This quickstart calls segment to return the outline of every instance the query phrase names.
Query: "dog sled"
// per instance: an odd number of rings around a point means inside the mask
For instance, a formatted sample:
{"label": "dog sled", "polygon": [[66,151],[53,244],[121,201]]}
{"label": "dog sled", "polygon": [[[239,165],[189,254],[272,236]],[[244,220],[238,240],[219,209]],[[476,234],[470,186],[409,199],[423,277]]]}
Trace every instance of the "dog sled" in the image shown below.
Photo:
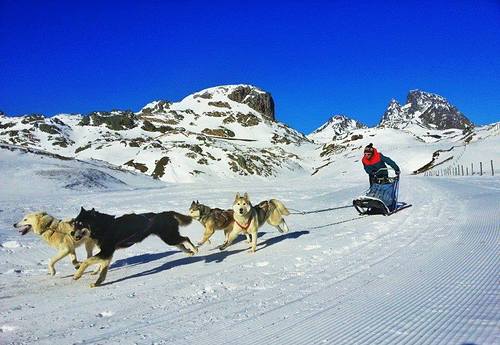
{"label": "dog sled", "polygon": [[386,177],[376,178],[375,177],[372,184],[365,194],[353,200],[353,205],[359,213],[361,215],[368,215],[377,214],[390,215],[403,209],[413,205],[398,201],[399,185],[399,176],[390,177]]}

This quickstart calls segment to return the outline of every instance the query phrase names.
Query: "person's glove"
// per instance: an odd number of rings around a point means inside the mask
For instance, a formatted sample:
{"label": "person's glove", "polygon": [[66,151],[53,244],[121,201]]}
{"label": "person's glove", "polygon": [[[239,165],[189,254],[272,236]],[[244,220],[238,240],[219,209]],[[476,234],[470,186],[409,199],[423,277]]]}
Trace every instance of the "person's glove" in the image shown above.
{"label": "person's glove", "polygon": [[399,178],[401,172],[399,171],[397,171],[395,172],[397,177]]}

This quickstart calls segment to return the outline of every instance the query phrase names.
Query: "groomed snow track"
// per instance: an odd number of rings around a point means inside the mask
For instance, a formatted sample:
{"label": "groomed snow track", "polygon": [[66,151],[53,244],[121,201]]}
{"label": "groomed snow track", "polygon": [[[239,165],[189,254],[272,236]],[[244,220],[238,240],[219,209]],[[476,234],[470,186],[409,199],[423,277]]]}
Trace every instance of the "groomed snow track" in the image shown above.
{"label": "groomed snow track", "polygon": [[[203,247],[197,256],[189,258],[151,239],[129,249],[118,252],[104,287],[88,289],[91,277],[87,274],[78,282],[71,281],[69,264],[62,265],[56,278],[45,276],[36,261],[46,260],[53,252],[33,237],[33,248],[0,252],[2,272],[21,261],[26,271],[36,266],[41,271],[13,279],[13,273],[1,274],[0,324],[8,327],[0,335],[1,343],[78,344],[150,343],[163,344],[476,344],[499,344],[500,306],[498,295],[500,224],[500,180],[496,178],[436,178],[414,177],[403,181],[401,199],[415,205],[390,217],[371,216],[319,230],[312,227],[355,215],[352,208],[329,214],[289,216],[291,232],[283,235],[268,227],[264,227],[256,254],[246,254],[246,244],[242,241],[220,253],[212,249],[222,237],[215,237],[211,246]],[[253,192],[250,196],[271,195],[298,209],[323,208],[334,197],[347,200],[357,193],[353,187],[329,192],[319,187],[289,190],[282,186],[273,190],[268,186]],[[160,205],[180,211],[201,192],[194,187],[188,192],[176,188],[149,192],[149,209],[155,209]],[[134,192],[110,193],[94,201],[97,209],[108,206],[124,212],[143,201]],[[217,206],[228,202],[235,187],[220,187],[204,193],[207,200],[217,200]],[[188,227],[190,238],[202,237],[199,223]],[[44,204],[53,209],[60,207],[57,200],[43,199]],[[0,202],[4,214],[18,209]],[[12,219],[2,219],[2,228],[12,223]],[[228,200],[215,199],[222,194],[228,194]],[[128,200],[127,209],[120,205],[120,200]],[[296,201],[296,195],[304,195],[303,201]],[[78,206],[79,200],[68,200]]]}

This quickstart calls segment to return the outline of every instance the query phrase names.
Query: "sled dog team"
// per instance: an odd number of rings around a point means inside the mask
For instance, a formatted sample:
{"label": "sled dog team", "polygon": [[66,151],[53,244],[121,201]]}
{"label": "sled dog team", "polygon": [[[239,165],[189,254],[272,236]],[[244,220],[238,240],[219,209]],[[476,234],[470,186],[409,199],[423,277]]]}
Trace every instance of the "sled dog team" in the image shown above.
{"label": "sled dog team", "polygon": [[[167,244],[177,247],[188,255],[194,255],[199,251],[188,237],[180,236],[179,227],[189,225],[194,218],[204,226],[203,238],[197,243],[199,247],[209,240],[216,230],[224,230],[225,240],[218,249],[222,250],[230,246],[240,233],[245,235],[250,246],[251,253],[256,251],[258,229],[266,222],[275,227],[282,233],[289,231],[283,216],[289,215],[289,211],[281,201],[274,199],[263,201],[254,206],[251,202],[247,193],[242,196],[237,192],[231,209],[227,210],[216,208],[211,208],[194,200],[189,209],[189,216],[172,211],[156,213],[126,214],[118,217],[98,212],[94,209],[86,210],[82,207],[77,217],[69,220],[60,220],[43,212],[29,213],[24,218],[13,226],[23,235],[31,231],[43,238],[48,245],[58,249],[58,253],[49,260],[48,268],[51,275],[56,273],[55,264],[60,260],[69,255],[76,270],[73,279],[78,280],[89,266],[99,265],[92,275],[99,275],[96,281],[89,286],[93,287],[98,286],[104,281],[115,250],[129,247],[154,234]],[[85,245],[88,258],[80,263],[76,257],[75,249],[81,245]],[[95,245],[99,246],[99,252],[92,256]]]}

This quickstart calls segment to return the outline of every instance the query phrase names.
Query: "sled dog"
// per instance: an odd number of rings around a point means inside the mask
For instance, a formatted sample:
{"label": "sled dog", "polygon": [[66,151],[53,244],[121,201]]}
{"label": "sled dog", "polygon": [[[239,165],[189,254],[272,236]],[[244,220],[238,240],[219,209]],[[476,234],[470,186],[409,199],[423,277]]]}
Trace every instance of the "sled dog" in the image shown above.
{"label": "sled dog", "polygon": [[266,222],[275,227],[282,233],[288,232],[289,230],[283,216],[289,215],[289,211],[282,202],[276,199],[272,199],[260,202],[257,206],[252,206],[251,202],[247,193],[242,196],[237,192],[233,205],[233,211],[234,223],[233,228],[229,235],[227,241],[219,248],[222,250],[228,247],[234,240],[240,232],[246,233],[251,236],[251,251],[256,252],[257,235],[258,229]]}
{"label": "sled dog", "polygon": [[69,254],[72,263],[77,270],[80,264],[76,256],[75,249],[84,243],[87,253],[87,257],[91,257],[95,242],[88,235],[88,233],[82,232],[75,236],[74,220],[65,221],[57,219],[50,215],[44,212],[36,212],[25,215],[22,220],[13,225],[18,229],[20,234],[24,235],[31,231],[38,235],[50,246],[59,250],[57,254],[49,260],[48,268],[50,275],[56,275],[55,264]]}
{"label": "sled dog", "polygon": [[99,286],[106,279],[107,272],[115,250],[129,247],[136,243],[140,242],[152,234],[156,235],[167,244],[176,246],[189,255],[193,255],[197,253],[197,249],[192,243],[188,237],[181,236],[179,232],[179,225],[184,226],[191,223],[192,218],[172,211],[157,213],[127,214],[119,217],[98,212],[94,210],[86,210],[82,207],[80,213],[75,219],[75,227],[78,229],[88,229],[90,233],[90,238],[94,239],[101,250],[95,255],[83,261],[74,276],[75,280],[79,279],[82,275],[87,267],[96,264],[100,265],[100,274],[97,280],[89,286],[92,287]]}
{"label": "sled dog", "polygon": [[[199,201],[193,201],[189,209],[189,213],[192,218],[197,220],[204,226],[204,233],[202,239],[197,243],[199,247],[206,242],[210,243],[210,237],[214,234],[215,230],[224,230],[225,238],[225,242],[227,242],[229,233],[232,231],[234,223],[233,214],[234,210],[224,210],[217,208],[211,208],[203,204],[199,203]],[[248,243],[250,241],[250,236],[246,233]]]}

